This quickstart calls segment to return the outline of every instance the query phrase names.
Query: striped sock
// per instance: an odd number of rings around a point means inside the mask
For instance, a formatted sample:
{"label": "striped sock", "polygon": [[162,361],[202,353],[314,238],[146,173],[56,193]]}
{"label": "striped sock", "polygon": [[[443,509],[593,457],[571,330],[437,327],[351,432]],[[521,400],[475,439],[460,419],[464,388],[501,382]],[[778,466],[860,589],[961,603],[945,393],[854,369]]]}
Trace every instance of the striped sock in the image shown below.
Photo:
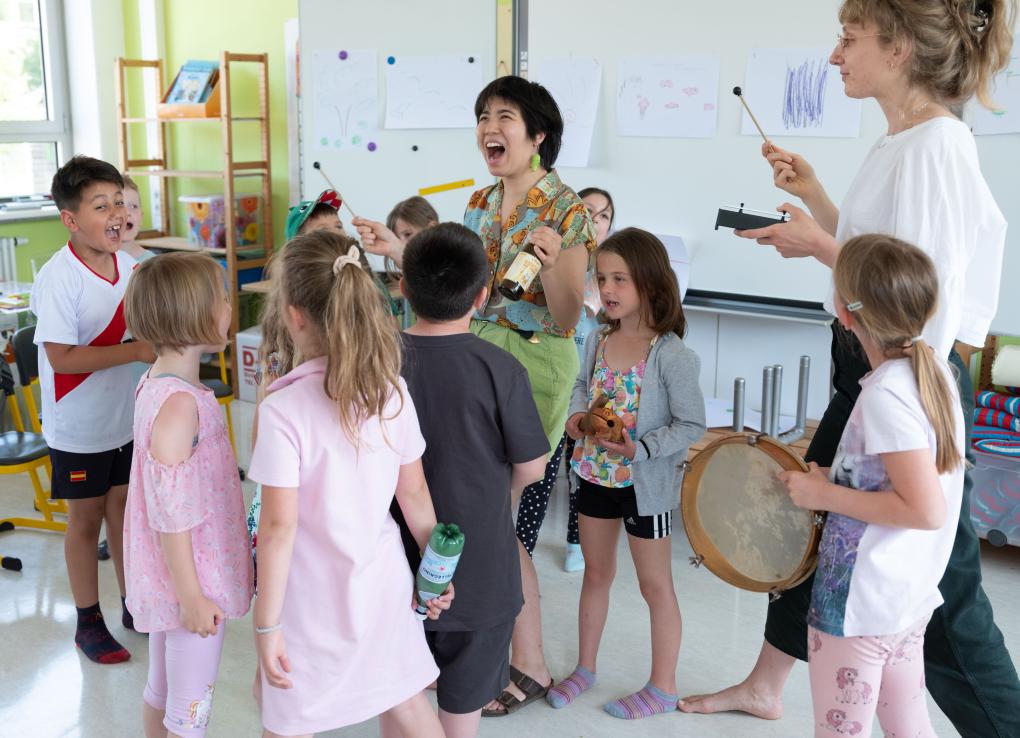
{"label": "striped sock", "polygon": [[604,705],[604,710],[614,717],[625,719],[638,719],[657,714],[677,710],[678,695],[671,695],[664,692],[649,683],[640,691]]}
{"label": "striped sock", "polygon": [[596,674],[578,665],[573,672],[566,678],[551,688],[545,697],[552,707],[559,709],[567,706],[582,693],[595,685],[596,681]]}

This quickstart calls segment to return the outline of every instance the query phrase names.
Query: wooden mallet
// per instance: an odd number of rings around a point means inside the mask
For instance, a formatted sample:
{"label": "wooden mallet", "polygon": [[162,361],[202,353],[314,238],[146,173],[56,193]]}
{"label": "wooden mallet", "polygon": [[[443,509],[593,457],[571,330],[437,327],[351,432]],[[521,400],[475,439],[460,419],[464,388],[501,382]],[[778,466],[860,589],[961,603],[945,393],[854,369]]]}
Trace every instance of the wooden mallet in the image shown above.
{"label": "wooden mallet", "polygon": [[737,86],[732,89],[733,94],[738,97],[764,141],[769,145],[770,150],[773,150],[772,144],[768,139],[759,123],[743,97],[741,87]]}
{"label": "wooden mallet", "polygon": [[330,180],[322,168],[319,161],[314,161],[313,166],[322,176],[330,187],[332,189],[336,192],[341,201],[342,206],[346,208],[352,218],[358,217],[351,208],[348,203],[346,198],[340,192]]}

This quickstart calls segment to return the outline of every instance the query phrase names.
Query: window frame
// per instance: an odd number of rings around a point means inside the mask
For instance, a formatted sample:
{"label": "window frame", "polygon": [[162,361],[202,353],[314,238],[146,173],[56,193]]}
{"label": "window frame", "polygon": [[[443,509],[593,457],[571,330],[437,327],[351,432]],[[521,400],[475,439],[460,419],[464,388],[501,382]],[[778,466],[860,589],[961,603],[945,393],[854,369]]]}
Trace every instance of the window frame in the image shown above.
{"label": "window frame", "polygon": [[[46,95],[48,120],[38,121],[0,121],[0,143],[52,143],[56,145],[56,167],[60,167],[73,152],[72,143],[71,113],[67,67],[67,50],[64,33],[63,0],[38,0],[39,4],[42,40],[43,72]],[[44,194],[25,192],[19,196]]]}

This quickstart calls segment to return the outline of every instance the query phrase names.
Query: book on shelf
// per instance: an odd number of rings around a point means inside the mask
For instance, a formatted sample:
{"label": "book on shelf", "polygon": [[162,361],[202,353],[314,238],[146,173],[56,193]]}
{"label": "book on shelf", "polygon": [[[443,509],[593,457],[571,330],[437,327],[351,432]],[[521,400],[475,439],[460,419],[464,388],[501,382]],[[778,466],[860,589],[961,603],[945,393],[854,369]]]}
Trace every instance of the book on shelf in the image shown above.
{"label": "book on shelf", "polygon": [[181,68],[167,97],[166,103],[177,104],[201,103],[207,100],[218,76],[219,68],[218,62],[197,60],[188,60]]}

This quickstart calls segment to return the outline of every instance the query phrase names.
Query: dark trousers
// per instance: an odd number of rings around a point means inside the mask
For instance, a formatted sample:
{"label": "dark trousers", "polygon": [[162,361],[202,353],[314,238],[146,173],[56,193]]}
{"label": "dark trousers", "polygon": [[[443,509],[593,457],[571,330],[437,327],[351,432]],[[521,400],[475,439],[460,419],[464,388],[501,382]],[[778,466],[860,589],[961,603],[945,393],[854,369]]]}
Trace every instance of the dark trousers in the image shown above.
{"label": "dark trousers", "polygon": [[[939,588],[945,603],[934,612],[926,632],[924,645],[926,681],[929,692],[963,738],[1020,738],[1020,681],[1000,631],[994,622],[992,608],[981,584],[980,547],[970,517],[971,476],[968,470],[964,476],[963,501],[953,549]],[[843,431],[860,390],[858,381],[870,368],[856,339],[834,323],[833,356],[835,393],[822,418],[805,458],[822,466],[831,466]],[[807,660],[807,619],[813,576],[769,605],[764,638],[777,649],[802,660]],[[949,358],[959,373],[959,387],[966,428],[968,462],[973,463],[970,442],[974,405],[973,387],[967,370],[954,350]]]}

